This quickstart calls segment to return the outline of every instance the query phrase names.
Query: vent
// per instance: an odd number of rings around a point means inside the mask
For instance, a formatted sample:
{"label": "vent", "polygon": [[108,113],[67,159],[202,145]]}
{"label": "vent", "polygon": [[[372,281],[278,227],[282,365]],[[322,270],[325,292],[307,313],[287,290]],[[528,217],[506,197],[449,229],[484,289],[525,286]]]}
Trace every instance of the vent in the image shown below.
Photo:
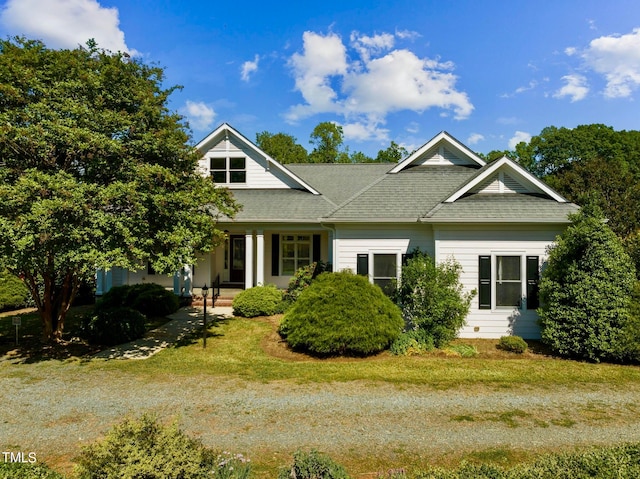
{"label": "vent", "polygon": [[473,193],[485,193],[489,194],[506,193],[528,193],[531,191],[518,181],[509,175],[501,171],[500,171],[483,181],[472,190]]}

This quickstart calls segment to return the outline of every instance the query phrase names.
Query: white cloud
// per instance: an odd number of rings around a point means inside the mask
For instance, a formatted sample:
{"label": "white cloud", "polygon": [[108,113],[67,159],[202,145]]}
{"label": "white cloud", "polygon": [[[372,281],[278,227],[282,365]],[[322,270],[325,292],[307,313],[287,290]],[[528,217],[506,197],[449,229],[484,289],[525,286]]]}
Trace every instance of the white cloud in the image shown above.
{"label": "white cloud", "polygon": [[180,108],[180,113],[187,118],[191,127],[196,130],[200,131],[211,130],[216,115],[214,109],[203,102],[194,102],[187,100],[184,107]]}
{"label": "white cloud", "polygon": [[252,73],[256,72],[258,69],[259,59],[260,59],[259,55],[255,55],[254,60],[252,61],[248,61],[244,62],[241,68],[241,79],[246,82],[248,82]]}
{"label": "white cloud", "polygon": [[635,28],[631,34],[604,36],[592,40],[582,56],[588,66],[596,72],[603,75],[607,82],[604,92],[605,97],[611,98],[626,97],[630,96],[633,90],[640,86],[640,28]]}
{"label": "white cloud", "polygon": [[576,54],[577,53],[577,49],[574,47],[566,47],[564,51],[567,56],[572,56]]}
{"label": "white cloud", "polygon": [[554,98],[563,98],[568,96],[571,97],[571,102],[579,101],[585,98],[589,91],[587,84],[587,79],[582,75],[574,74],[561,77],[566,83],[563,87],[556,91],[553,95]]}
{"label": "white cloud", "polygon": [[384,123],[386,115],[394,111],[407,110],[419,112],[432,108],[438,108],[452,112],[456,119],[466,119],[474,109],[466,93],[456,90],[457,77],[452,73],[453,63],[419,57],[407,49],[394,49],[394,36],[390,34],[381,34],[370,37],[354,32],[350,37],[353,54],[348,55],[347,48],[338,34],[330,33],[325,36],[312,32],[305,32],[303,39],[303,52],[294,54],[290,60],[296,88],[303,96],[305,103],[293,106],[286,115],[287,120],[292,122],[320,113],[335,113],[345,116],[349,123],[366,125],[372,134],[378,131],[376,126]]}
{"label": "white cloud", "polygon": [[135,50],[130,48],[126,45],[124,32],[119,28],[119,13],[117,8],[104,8],[95,0],[8,0],[0,13],[0,23],[10,35],[23,35],[27,37],[41,39],[49,48],[75,48],[86,43],[91,38],[96,40],[98,47],[115,52],[120,51],[135,55],[140,54]]}
{"label": "white cloud", "polygon": [[384,128],[379,127],[377,123],[369,123],[356,122],[352,123],[347,123],[342,125],[344,137],[347,140],[363,141],[365,140],[388,141],[390,137],[388,136],[389,130]]}
{"label": "white cloud", "polygon": [[482,134],[476,133],[472,133],[468,138],[466,142],[469,145],[474,145],[480,142],[481,141],[485,140],[485,138]]}
{"label": "white cloud", "polygon": [[531,141],[532,135],[526,132],[520,131],[516,131],[513,137],[509,140],[508,145],[509,150],[515,150],[516,145],[523,141],[527,143]]}
{"label": "white cloud", "polygon": [[407,30],[396,30],[395,34],[398,38],[403,39],[414,40],[421,37],[422,36],[419,32]]}

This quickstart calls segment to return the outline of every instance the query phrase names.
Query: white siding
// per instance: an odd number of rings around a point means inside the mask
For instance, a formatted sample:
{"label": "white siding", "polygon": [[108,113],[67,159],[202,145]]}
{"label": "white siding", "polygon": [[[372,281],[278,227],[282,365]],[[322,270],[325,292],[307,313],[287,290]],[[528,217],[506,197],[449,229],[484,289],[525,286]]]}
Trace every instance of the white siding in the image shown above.
{"label": "white siding", "polygon": [[360,226],[353,225],[349,226],[338,226],[336,233],[336,263],[333,267],[335,271],[347,269],[357,272],[357,254],[392,253],[403,254],[408,253],[417,247],[431,255],[434,254],[433,234],[430,225],[407,225],[403,226],[371,225],[364,225]]}
{"label": "white siding", "polygon": [[246,157],[246,183],[236,183],[221,186],[227,186],[231,189],[263,189],[286,188],[299,188],[300,185],[272,164],[268,164],[266,158],[234,137],[230,137],[228,140],[224,139],[207,151],[199,162],[198,167],[198,171],[204,176],[210,176],[210,158],[231,157]]}
{"label": "white siding", "polygon": [[[466,291],[477,290],[479,277],[479,255],[506,254],[539,256],[541,264],[546,260],[546,250],[560,232],[562,228],[514,226],[514,227],[459,228],[453,227],[436,229],[435,239],[438,262],[452,257],[462,265],[461,282]],[[540,337],[539,328],[536,323],[538,316],[535,310],[513,308],[509,309],[480,309],[477,294],[472,301],[467,324],[461,331],[460,336],[470,338],[495,338],[510,334],[518,335],[528,339],[536,339]]]}
{"label": "white siding", "polygon": [[478,164],[461,155],[456,154],[455,152],[445,146],[444,147],[444,142],[440,142],[439,144],[430,149],[418,159],[412,163],[415,165],[476,165]]}

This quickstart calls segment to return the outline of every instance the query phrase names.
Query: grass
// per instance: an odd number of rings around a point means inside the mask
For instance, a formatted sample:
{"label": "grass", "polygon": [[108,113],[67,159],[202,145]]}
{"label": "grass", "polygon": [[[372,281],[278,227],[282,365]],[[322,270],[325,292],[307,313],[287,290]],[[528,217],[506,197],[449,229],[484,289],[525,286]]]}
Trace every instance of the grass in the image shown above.
{"label": "grass", "polygon": [[633,384],[640,386],[640,367],[606,364],[594,364],[560,359],[533,352],[518,354],[497,350],[494,341],[464,340],[463,344],[469,344],[479,351],[475,357],[467,358],[437,351],[419,356],[398,357],[385,352],[369,358],[341,358],[317,359],[290,351],[276,333],[277,318],[263,319],[235,319],[219,321],[212,325],[206,351],[202,346],[201,340],[179,347],[166,350],[142,362],[112,362],[99,367],[120,370],[149,378],[166,374],[187,375],[212,375],[261,382],[288,380],[303,383],[319,383],[353,381],[383,382],[398,385],[427,385],[437,389],[446,389],[481,386],[494,388],[559,387],[587,387],[590,383],[623,387]]}

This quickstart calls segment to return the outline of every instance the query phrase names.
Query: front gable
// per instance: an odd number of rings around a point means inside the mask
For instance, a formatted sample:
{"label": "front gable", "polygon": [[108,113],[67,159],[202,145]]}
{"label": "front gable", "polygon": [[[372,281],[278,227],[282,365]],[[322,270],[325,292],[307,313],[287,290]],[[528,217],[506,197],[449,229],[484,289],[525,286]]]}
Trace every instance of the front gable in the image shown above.
{"label": "front gable", "polygon": [[320,193],[290,171],[285,168],[237,131],[225,123],[220,126],[195,146],[200,153],[201,158],[198,164],[198,171],[204,176],[211,176],[215,183],[233,190],[242,189],[301,189],[316,195]]}
{"label": "front gable", "polygon": [[462,166],[479,168],[485,166],[485,162],[472,151],[449,134],[443,131],[419,148],[388,172],[391,173],[398,173],[407,168],[417,166]]}

